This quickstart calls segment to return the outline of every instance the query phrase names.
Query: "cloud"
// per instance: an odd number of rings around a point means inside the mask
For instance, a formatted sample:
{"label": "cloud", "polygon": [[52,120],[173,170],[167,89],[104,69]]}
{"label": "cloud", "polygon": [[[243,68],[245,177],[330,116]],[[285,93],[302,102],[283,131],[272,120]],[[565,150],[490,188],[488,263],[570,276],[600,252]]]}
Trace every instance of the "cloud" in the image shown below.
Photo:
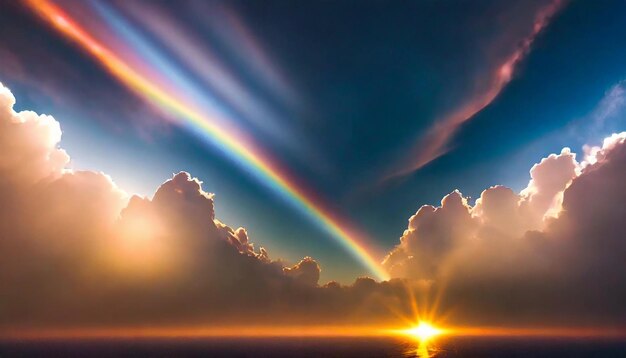
{"label": "cloud", "polygon": [[292,267],[288,268],[283,268],[283,272],[288,276],[294,277],[298,281],[311,286],[316,286],[318,283],[321,270],[317,262],[310,257],[306,257],[297,264]]}
{"label": "cloud", "polygon": [[[507,84],[511,81],[520,62],[524,59],[531,49],[533,43],[537,37],[548,24],[551,19],[564,4],[563,0],[553,0],[537,10],[531,22],[521,25],[521,29],[526,29],[526,33],[520,38],[506,38],[506,44],[517,43],[517,46],[504,55],[495,53],[487,54],[487,61],[490,65],[488,69],[477,76],[477,85],[462,104],[438,120],[434,124],[409,152],[409,156],[404,158],[400,164],[387,173],[385,179],[406,175],[417,170],[451,150],[448,146],[449,142],[461,125],[470,120],[479,112],[493,102]],[[515,33],[520,32],[517,28],[510,28],[503,31],[504,35],[508,32]],[[507,27],[514,27],[516,22],[507,23]]]}
{"label": "cloud", "polygon": [[319,282],[320,265],[309,256],[292,266],[271,258],[267,250],[255,246],[245,228],[233,229],[216,219],[214,195],[203,191],[201,181],[181,171],[159,186],[152,198],[129,196],[103,173],[67,169],[70,158],[59,146],[61,135],[59,123],[50,116],[12,110],[16,101],[9,90],[0,85],[0,214],[0,334],[32,328],[159,326],[197,325],[352,324],[403,325],[414,316],[414,302],[445,315],[455,324],[540,324],[544,325],[575,324],[620,325],[626,317],[626,270],[622,269],[626,246],[624,235],[626,164],[626,132],[610,136],[580,163],[569,149],[548,156],[531,168],[528,186],[518,193],[501,185],[485,189],[473,205],[457,190],[444,197],[439,206],[424,205],[409,220],[408,228],[383,263],[395,278],[382,283],[363,276],[350,285]]}
{"label": "cloud", "polygon": [[605,139],[603,145],[582,163],[577,162],[575,155],[567,147],[559,154],[551,154],[530,170],[531,181],[519,194],[501,185],[485,189],[472,207],[457,190],[446,196],[439,207],[423,206],[409,220],[409,224],[395,249],[386,257],[385,264],[394,277],[430,280],[434,291],[444,291],[440,305],[442,311],[453,310],[457,320],[486,324],[622,324],[626,314],[622,303],[626,297],[626,274],[622,262],[626,249],[623,219],[625,218],[623,184],[626,180],[626,131]]}
{"label": "cloud", "polygon": [[605,121],[619,113],[626,105],[626,81],[620,81],[609,89],[597,107],[592,114],[592,118],[595,123],[594,124],[598,127],[603,127]]}
{"label": "cloud", "polygon": [[[622,80],[617,83],[607,90],[604,96],[590,114],[578,120],[572,124],[572,129],[578,137],[585,138],[598,138],[604,136],[618,128],[623,128],[625,116],[623,114],[626,107],[626,81]],[[594,146],[584,145],[583,150],[585,157],[585,161],[588,163],[595,160],[595,155],[601,148],[601,146]]]}
{"label": "cloud", "polygon": [[179,172],[163,183],[150,198],[128,195],[103,173],[66,169],[71,157],[60,147],[61,126],[53,117],[29,112],[14,113],[15,98],[6,87],[0,86],[0,195],[2,202],[0,213],[0,332],[38,327],[177,325],[343,322],[356,319],[363,320],[356,312],[380,312],[379,316],[369,315],[364,320],[380,319],[388,297],[403,291],[401,282],[380,285],[370,279],[359,279],[354,286],[344,286],[334,283],[319,287],[320,265],[308,256],[292,266],[271,258],[263,247],[257,249],[244,228],[233,229],[216,219],[213,195],[203,190],[201,181],[185,172]]}
{"label": "cloud", "polygon": [[62,150],[55,147],[60,140],[61,134],[60,126],[52,117],[44,115],[40,116],[33,112],[25,111],[17,113],[12,110],[16,100],[11,92],[3,86],[0,89],[0,116],[2,128],[0,140],[3,155],[0,161],[0,168],[3,180],[10,180],[16,184],[22,183],[32,184],[46,177],[58,177],[69,160],[67,154]]}

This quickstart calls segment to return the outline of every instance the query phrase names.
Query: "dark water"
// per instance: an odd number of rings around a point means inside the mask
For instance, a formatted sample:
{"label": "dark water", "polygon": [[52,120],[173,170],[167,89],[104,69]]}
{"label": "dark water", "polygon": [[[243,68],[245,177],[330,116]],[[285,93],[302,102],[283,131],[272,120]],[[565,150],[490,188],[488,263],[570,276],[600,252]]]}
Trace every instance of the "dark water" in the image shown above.
{"label": "dark water", "polygon": [[148,340],[143,339],[60,341],[0,341],[0,357],[422,357],[426,356],[435,357],[619,357],[626,358],[626,341],[612,340],[535,339],[521,338],[510,339],[470,338],[439,339],[426,347],[413,341],[393,338],[318,338],[260,339],[209,339]]}

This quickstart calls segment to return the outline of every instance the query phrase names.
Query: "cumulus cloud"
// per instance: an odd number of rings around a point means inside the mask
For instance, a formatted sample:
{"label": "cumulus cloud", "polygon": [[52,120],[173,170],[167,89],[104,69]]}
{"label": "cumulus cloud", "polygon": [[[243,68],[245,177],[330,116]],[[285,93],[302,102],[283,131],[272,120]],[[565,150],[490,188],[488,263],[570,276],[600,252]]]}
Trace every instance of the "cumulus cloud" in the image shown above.
{"label": "cumulus cloud", "polygon": [[409,220],[408,228],[400,239],[400,243],[385,261],[391,272],[408,269],[402,276],[425,276],[417,278],[431,278],[436,275],[436,269],[447,256],[453,254],[455,249],[476,236],[498,236],[517,237],[528,231],[542,229],[547,219],[556,215],[561,211],[561,204],[564,191],[580,171],[580,165],[569,148],[564,148],[560,155],[552,154],[533,166],[530,172],[531,179],[526,187],[518,195],[509,188],[502,186],[495,186],[483,191],[473,206],[469,205],[466,199],[457,189],[443,198],[439,207],[428,205],[422,206]]}
{"label": "cumulus cloud", "polygon": [[[178,173],[159,187],[152,199],[128,196],[115,185],[109,177],[101,173],[68,169],[70,157],[58,146],[61,139],[60,125],[53,117],[26,111],[17,113],[13,109],[16,100],[6,87],[0,86],[0,190],[3,203],[0,213],[0,276],[3,282],[0,309],[3,323],[30,323],[64,317],[68,320],[88,320],[98,311],[106,312],[105,298],[112,299],[106,308],[121,310],[132,307],[127,298],[136,287],[152,292],[149,298],[141,294],[149,310],[161,298],[163,305],[176,303],[172,297],[164,298],[160,289],[187,290],[205,288],[221,277],[234,280],[239,275],[247,282],[261,276],[284,278],[281,264],[270,262],[266,251],[262,249],[256,254],[244,228],[234,230],[215,219],[212,195],[202,191],[201,182],[186,173]],[[193,276],[199,283],[190,284]]]}
{"label": "cumulus cloud", "polygon": [[610,137],[581,163],[567,147],[561,153],[548,156],[530,170],[531,181],[519,194],[503,186],[495,186],[483,191],[473,206],[469,205],[461,193],[455,191],[445,197],[439,207],[423,206],[410,218],[408,227],[384,263],[394,277],[428,280],[443,293],[441,306],[443,310],[457,308],[457,319],[487,324],[500,323],[535,323],[554,324],[587,323],[622,324],[626,311],[621,303],[626,297],[626,273],[621,262],[626,252],[623,221],[625,217],[623,185],[626,180],[626,131]]}
{"label": "cumulus cloud", "polygon": [[401,282],[380,287],[372,280],[361,279],[355,286],[328,285],[319,287],[320,265],[308,256],[292,266],[271,258],[264,248],[256,248],[245,228],[230,228],[215,217],[214,196],[202,190],[202,182],[185,172],[175,174],[158,188],[151,198],[128,196],[106,174],[68,169],[70,158],[59,146],[61,135],[60,125],[53,117],[27,111],[16,113],[13,109],[16,100],[7,88],[0,85],[0,194],[2,201],[0,213],[0,331],[33,327],[104,326],[160,324],[167,325],[220,324],[263,324],[295,322],[341,322],[358,316],[355,311],[378,311],[386,297],[401,292]]}
{"label": "cumulus cloud", "polygon": [[30,185],[46,177],[59,177],[70,157],[61,149],[55,147],[60,140],[61,134],[60,125],[51,116],[39,115],[30,111],[14,112],[13,107],[16,100],[8,88],[0,86],[0,117],[1,121],[0,142],[3,155],[0,159],[0,170],[2,174],[2,180],[11,181],[15,184],[21,184]]}
{"label": "cumulus cloud", "polygon": [[319,280],[320,272],[321,270],[317,262],[310,257],[306,257],[297,264],[292,267],[284,268],[283,270],[286,275],[293,277],[297,280],[305,284],[313,286],[317,285]]}

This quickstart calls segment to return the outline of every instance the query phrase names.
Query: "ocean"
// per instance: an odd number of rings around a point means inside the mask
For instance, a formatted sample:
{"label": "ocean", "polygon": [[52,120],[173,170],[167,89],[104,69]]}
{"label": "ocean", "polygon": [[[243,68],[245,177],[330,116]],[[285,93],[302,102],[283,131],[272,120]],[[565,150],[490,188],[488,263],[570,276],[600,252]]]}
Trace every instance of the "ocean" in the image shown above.
{"label": "ocean", "polygon": [[619,357],[626,358],[626,341],[614,339],[592,339],[496,338],[464,338],[458,337],[434,340],[427,345],[421,345],[415,341],[403,338],[368,338],[239,338],[149,339],[104,339],[24,341],[0,341],[0,357]]}

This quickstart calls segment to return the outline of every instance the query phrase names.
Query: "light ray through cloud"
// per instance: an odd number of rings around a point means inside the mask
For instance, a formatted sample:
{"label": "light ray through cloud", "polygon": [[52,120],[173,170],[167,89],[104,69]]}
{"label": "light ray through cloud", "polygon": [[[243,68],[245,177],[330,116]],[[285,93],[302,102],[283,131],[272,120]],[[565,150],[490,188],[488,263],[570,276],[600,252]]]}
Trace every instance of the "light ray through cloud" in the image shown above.
{"label": "light ray through cloud", "polygon": [[[227,102],[229,107],[242,114],[242,119],[264,134],[285,144],[291,150],[302,154],[302,143],[295,143],[292,135],[278,119],[278,115],[265,103],[247,89],[242,81],[237,78],[212,50],[208,45],[184,30],[184,26],[157,8],[143,8],[131,2],[123,5],[132,18],[158,37],[159,41],[168,49],[170,54],[192,71],[201,86],[207,89],[203,91],[211,91],[223,102]],[[232,112],[229,116],[236,115]]]}
{"label": "light ray through cloud", "polygon": [[262,84],[278,98],[282,101],[294,106],[301,105],[294,91],[285,79],[285,75],[275,67],[274,61],[263,48],[252,31],[237,14],[237,13],[227,6],[209,6],[204,3],[199,3],[198,8],[202,9],[202,13],[212,13],[211,21],[206,21],[202,23],[207,29],[215,33],[236,57],[240,61],[246,64],[250,69],[249,73],[258,78]]}

